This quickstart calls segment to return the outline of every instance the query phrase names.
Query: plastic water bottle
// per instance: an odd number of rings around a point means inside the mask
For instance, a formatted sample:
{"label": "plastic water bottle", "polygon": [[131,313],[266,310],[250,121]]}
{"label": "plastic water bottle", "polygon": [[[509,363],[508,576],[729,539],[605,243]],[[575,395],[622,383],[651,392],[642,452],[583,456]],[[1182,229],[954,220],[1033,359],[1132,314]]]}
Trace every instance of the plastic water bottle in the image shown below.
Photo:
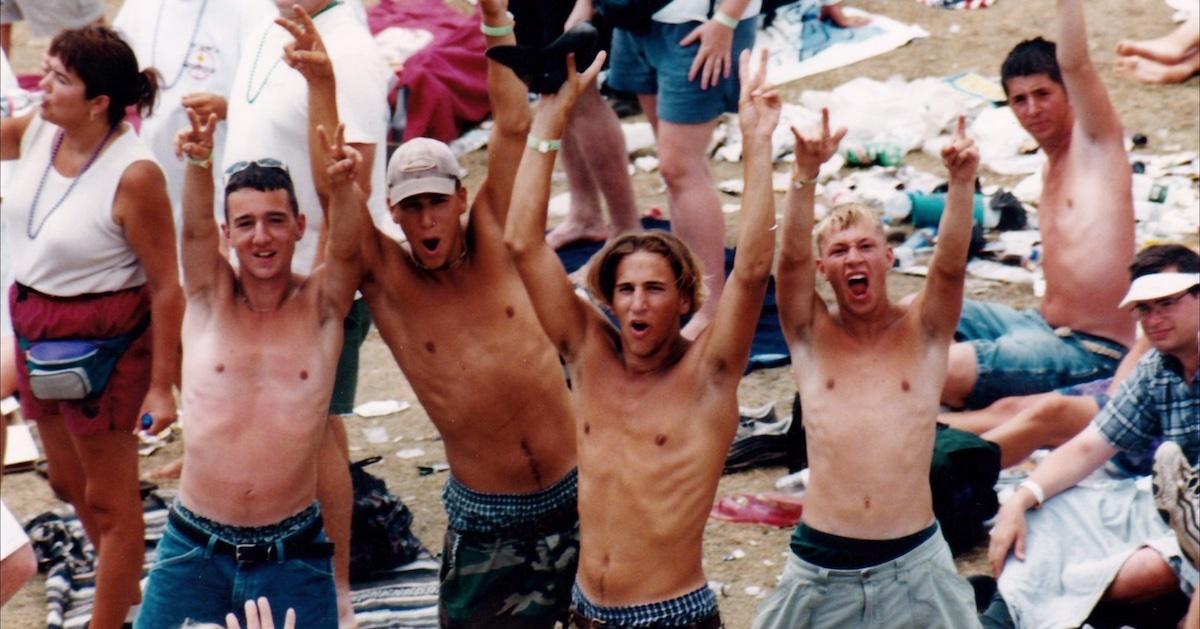
{"label": "plastic water bottle", "polygon": [[0,96],[0,118],[7,118],[23,114],[29,109],[40,106],[44,100],[45,96],[44,92],[38,91],[34,92],[22,90],[12,90],[9,92]]}
{"label": "plastic water bottle", "polygon": [[895,260],[894,266],[900,268],[911,266],[915,260],[916,252],[932,247],[937,234],[936,230],[931,228],[916,229],[900,246],[893,248]]}
{"label": "plastic water bottle", "polygon": [[863,166],[878,165],[888,167],[893,167],[900,164],[904,155],[902,148],[897,143],[881,141],[882,142],[848,143],[843,150],[843,156],[845,157],[847,166]]}

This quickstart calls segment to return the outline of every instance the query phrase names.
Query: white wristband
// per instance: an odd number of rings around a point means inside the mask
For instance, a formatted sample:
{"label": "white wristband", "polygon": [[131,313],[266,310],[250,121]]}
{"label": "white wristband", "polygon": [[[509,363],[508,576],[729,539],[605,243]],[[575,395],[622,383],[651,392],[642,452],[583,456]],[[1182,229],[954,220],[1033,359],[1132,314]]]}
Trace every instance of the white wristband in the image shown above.
{"label": "white wristband", "polygon": [[1037,483],[1031,479],[1027,479],[1021,483],[1019,487],[1029,490],[1035,499],[1038,507],[1041,507],[1045,500],[1045,493],[1042,487]]}
{"label": "white wristband", "polygon": [[739,20],[733,17],[731,17],[725,13],[719,10],[716,10],[713,15],[713,20],[731,29],[736,29],[739,24]]}

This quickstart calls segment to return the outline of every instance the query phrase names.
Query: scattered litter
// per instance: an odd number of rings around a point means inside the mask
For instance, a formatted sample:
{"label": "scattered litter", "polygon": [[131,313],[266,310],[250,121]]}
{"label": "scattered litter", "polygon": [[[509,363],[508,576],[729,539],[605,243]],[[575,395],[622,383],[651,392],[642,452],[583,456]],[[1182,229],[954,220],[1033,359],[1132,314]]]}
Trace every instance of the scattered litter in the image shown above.
{"label": "scattered litter", "polygon": [[745,552],[740,549],[735,549],[728,553],[723,557],[723,561],[733,561],[741,559],[745,557]]}
{"label": "scattered litter", "polygon": [[548,204],[548,215],[555,217],[563,217],[567,216],[570,210],[570,196],[569,192],[563,192],[551,198]]}
{"label": "scattered litter", "polygon": [[623,122],[621,125],[627,152],[631,155],[641,150],[655,147],[655,139],[652,127],[649,122],[643,121],[637,122]]}
{"label": "scattered litter", "polygon": [[761,494],[735,494],[723,497],[716,502],[710,512],[710,517],[717,520],[736,522],[766,524],[779,527],[792,527],[800,520],[802,505],[800,498],[794,495],[774,493],[763,493]]}
{"label": "scattered litter", "polygon": [[756,598],[760,598],[766,595],[762,587],[758,586],[746,586],[744,589],[745,594]]}
{"label": "scattered litter", "polygon": [[354,414],[363,417],[376,417],[388,415],[401,412],[411,407],[409,402],[401,400],[377,400],[363,403],[357,406],[353,409]]}
{"label": "scattered litter", "polygon": [[448,464],[442,463],[437,464],[418,466],[418,474],[421,476],[431,475],[437,473],[447,471],[450,469]]}
{"label": "scattered litter", "polygon": [[810,474],[809,468],[805,468],[796,472],[785,475],[775,481],[774,485],[776,489],[787,492],[795,492],[804,490],[809,482]]}
{"label": "scattered litter", "polygon": [[729,595],[729,585],[721,581],[711,580],[707,584],[709,589],[719,596],[726,597]]}
{"label": "scattered litter", "polygon": [[775,565],[774,561],[769,559],[765,559],[761,561],[765,567],[766,566],[770,567]]}
{"label": "scattered litter", "polygon": [[411,449],[404,449],[396,452],[396,456],[403,459],[417,458],[424,455],[425,451],[420,448],[413,448]]}
{"label": "scattered litter", "polygon": [[657,170],[659,166],[659,160],[656,156],[650,155],[647,155],[635,158],[633,164],[640,171],[649,173]]}
{"label": "scattered litter", "polygon": [[377,425],[367,427],[363,428],[363,433],[368,442],[374,444],[387,443],[389,439],[387,428],[385,426]]}
{"label": "scattered litter", "polygon": [[450,142],[449,146],[456,157],[460,158],[464,155],[480,149],[486,147],[490,136],[492,124],[490,120],[484,122]]}

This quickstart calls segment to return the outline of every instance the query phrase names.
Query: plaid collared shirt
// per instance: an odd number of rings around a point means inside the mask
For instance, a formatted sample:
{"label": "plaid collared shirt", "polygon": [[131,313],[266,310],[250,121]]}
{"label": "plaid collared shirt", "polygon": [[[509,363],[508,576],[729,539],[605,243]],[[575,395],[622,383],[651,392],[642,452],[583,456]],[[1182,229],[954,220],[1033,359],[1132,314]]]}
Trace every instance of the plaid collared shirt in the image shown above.
{"label": "plaid collared shirt", "polygon": [[1136,454],[1143,454],[1160,440],[1170,440],[1179,444],[1184,454],[1194,466],[1200,458],[1200,375],[1193,377],[1190,383],[1186,381],[1183,365],[1177,358],[1153,350],[1140,360],[1135,370],[1121,385],[1117,393],[1094,418],[1093,423],[1116,448]]}

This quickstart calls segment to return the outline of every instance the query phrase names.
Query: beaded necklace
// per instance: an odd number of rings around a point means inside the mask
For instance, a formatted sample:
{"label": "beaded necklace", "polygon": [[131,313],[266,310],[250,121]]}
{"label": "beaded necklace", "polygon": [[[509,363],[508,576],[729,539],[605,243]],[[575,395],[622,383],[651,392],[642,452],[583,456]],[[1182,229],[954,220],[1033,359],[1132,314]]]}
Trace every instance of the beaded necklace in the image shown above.
{"label": "beaded necklace", "polygon": [[[282,60],[282,56],[277,58],[267,71],[262,81],[252,95],[251,88],[265,42],[275,23],[271,23],[264,30],[258,46],[247,82],[245,99],[248,103],[253,104],[261,95],[271,76]],[[314,20],[320,15],[341,4],[341,0],[335,0],[309,17]]]}
{"label": "beaded necklace", "polygon": [[[195,21],[189,42],[184,50],[184,54],[179,69],[173,78],[163,86],[163,89],[171,89],[177,84],[188,65],[188,57],[196,41],[197,34],[208,4],[208,0],[203,0],[198,14]],[[163,0],[160,4],[155,24],[152,41],[150,67],[157,67],[155,63],[158,47],[157,45],[161,22],[167,0]]]}
{"label": "beaded necklace", "polygon": [[35,240],[40,233],[46,222],[59,208],[76,186],[78,182],[94,163],[102,149],[115,132],[118,125],[113,125],[91,154],[79,173],[70,183],[67,189],[34,229],[34,217],[47,177],[64,140],[65,132],[60,129],[57,135],[47,164],[40,178],[28,215],[26,233],[31,240]]}

